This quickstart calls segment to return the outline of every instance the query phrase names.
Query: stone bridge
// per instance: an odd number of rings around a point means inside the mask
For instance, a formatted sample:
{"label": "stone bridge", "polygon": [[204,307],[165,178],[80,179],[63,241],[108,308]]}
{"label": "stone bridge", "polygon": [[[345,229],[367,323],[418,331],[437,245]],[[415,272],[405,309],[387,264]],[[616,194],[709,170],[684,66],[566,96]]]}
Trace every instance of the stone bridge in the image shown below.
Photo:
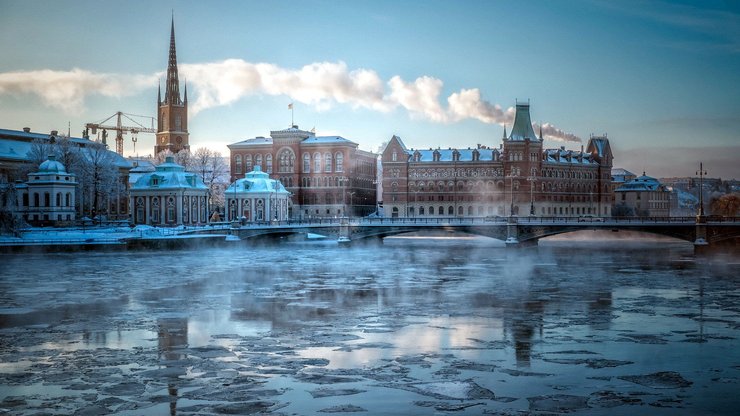
{"label": "stone bridge", "polygon": [[371,238],[380,238],[412,232],[425,231],[435,231],[458,232],[489,237],[501,240],[512,246],[534,244],[541,238],[581,230],[637,231],[677,238],[699,245],[711,245],[727,240],[740,239],[740,217],[703,217],[698,222],[696,217],[623,218],[522,217],[467,218],[346,218],[303,221],[288,221],[227,227],[221,230],[244,239],[248,238],[272,236],[277,237],[300,234],[305,235],[314,234],[332,238],[346,237],[351,240]]}

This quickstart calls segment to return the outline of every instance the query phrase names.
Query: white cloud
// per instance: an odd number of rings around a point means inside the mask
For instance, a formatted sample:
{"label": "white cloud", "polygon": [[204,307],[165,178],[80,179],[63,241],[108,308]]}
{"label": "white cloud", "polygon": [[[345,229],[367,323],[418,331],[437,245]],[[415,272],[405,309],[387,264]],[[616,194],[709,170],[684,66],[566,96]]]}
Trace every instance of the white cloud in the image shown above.
{"label": "white cloud", "polygon": [[96,94],[109,97],[120,97],[134,95],[157,84],[157,75],[96,74],[82,69],[75,68],[69,71],[62,71],[44,70],[17,72],[0,73],[0,94],[11,94],[15,95],[30,94],[38,96],[46,106],[60,109],[66,113],[79,114],[85,110],[84,104],[86,96]]}
{"label": "white cloud", "polygon": [[[501,106],[482,99],[479,88],[463,89],[446,97],[446,107],[442,105],[443,80],[429,76],[420,76],[410,83],[395,75],[385,83],[373,69],[361,69],[350,70],[344,62],[319,62],[306,65],[298,69],[290,69],[267,63],[252,63],[239,59],[230,59],[217,62],[179,65],[182,75],[186,77],[191,88],[190,109],[193,115],[203,110],[232,104],[244,98],[255,95],[287,96],[292,100],[324,110],[340,105],[383,112],[404,108],[412,117],[439,123],[451,123],[472,119],[491,124],[513,124],[514,108],[503,110]],[[76,68],[70,71],[39,70],[35,71],[0,73],[0,94],[32,94],[38,96],[45,105],[63,110],[68,113],[82,113],[86,96],[97,94],[108,97],[121,97],[135,95],[146,89],[156,86],[161,73],[137,75],[94,73]],[[567,141],[581,141],[577,137],[545,122],[543,131],[548,139]]]}

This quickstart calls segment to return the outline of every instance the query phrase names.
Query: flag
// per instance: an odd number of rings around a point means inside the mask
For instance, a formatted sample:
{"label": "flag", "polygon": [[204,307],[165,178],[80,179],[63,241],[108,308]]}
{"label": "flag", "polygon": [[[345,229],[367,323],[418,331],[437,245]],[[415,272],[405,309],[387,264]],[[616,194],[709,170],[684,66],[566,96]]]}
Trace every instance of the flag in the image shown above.
{"label": "flag", "polygon": [[291,109],[292,111],[293,107],[293,103],[289,103],[291,104],[288,104],[288,109]]}

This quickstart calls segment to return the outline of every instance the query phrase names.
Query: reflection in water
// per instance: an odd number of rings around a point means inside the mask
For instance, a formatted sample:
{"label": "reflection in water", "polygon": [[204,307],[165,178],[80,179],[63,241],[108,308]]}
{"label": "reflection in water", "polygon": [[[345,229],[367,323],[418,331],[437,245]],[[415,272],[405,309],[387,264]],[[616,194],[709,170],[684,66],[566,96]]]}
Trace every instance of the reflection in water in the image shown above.
{"label": "reflection in water", "polygon": [[[339,249],[325,244],[296,244],[216,250],[167,252],[168,263],[156,252],[92,253],[89,257],[17,255],[3,258],[1,276],[0,356],[3,372],[0,377],[0,403],[57,379],[85,390],[65,389],[56,396],[39,389],[42,401],[27,400],[13,409],[20,414],[39,413],[35,403],[46,401],[72,413],[91,406],[122,414],[242,414],[282,410],[285,414],[321,414],[339,404],[351,404],[372,413],[426,414],[465,402],[483,404],[459,412],[465,414],[537,412],[546,400],[532,397],[566,393],[603,413],[614,404],[624,413],[647,414],[658,406],[724,413],[731,401],[720,397],[738,386],[740,370],[726,363],[740,363],[734,340],[740,338],[736,301],[740,296],[735,274],[725,259],[694,259],[690,247],[582,247],[587,256],[569,246],[513,250],[492,247],[425,244],[417,239],[414,244],[368,245]],[[479,395],[448,400],[438,392],[461,394],[470,379],[477,383],[474,392],[490,391],[511,401],[495,401]],[[654,374],[666,375],[682,389],[669,392],[613,380],[667,382]],[[83,379],[65,373],[67,368],[83,369]],[[101,307],[98,299],[117,299],[114,307]],[[33,361],[35,355],[49,358],[44,367]],[[101,263],[112,269],[110,274],[98,274]],[[434,383],[432,393],[422,391],[426,383]]]}
{"label": "reflection in water", "polygon": [[[179,370],[172,373],[168,372],[166,374],[178,374],[185,372],[180,363],[186,358],[186,354],[182,351],[188,346],[188,318],[161,318],[157,320],[158,335],[159,358],[165,368]],[[170,377],[167,382],[169,398],[170,398],[170,414],[173,416],[177,414],[177,408],[178,390],[175,377]]]}

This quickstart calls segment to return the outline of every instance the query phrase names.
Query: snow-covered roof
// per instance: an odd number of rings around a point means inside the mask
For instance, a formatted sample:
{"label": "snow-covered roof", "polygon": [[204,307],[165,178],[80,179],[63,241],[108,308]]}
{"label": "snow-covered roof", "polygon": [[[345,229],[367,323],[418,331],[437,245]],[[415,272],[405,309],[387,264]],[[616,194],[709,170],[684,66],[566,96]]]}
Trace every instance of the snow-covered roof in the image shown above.
{"label": "snow-covered roof", "polygon": [[270,179],[268,174],[262,171],[260,166],[255,166],[254,170],[245,174],[245,177],[237,180],[228,187],[225,191],[225,195],[230,195],[230,193],[244,194],[257,193],[267,193],[283,195],[290,195],[290,192],[286,190],[282,183],[278,180]]}
{"label": "snow-covered roof", "polygon": [[228,148],[239,148],[244,147],[257,146],[272,145],[274,139],[263,137],[257,137],[255,138],[247,139],[231,144],[227,145]]}
{"label": "snow-covered roof", "polygon": [[173,157],[167,157],[166,162],[157,166],[155,171],[142,174],[131,187],[131,191],[144,190],[173,189],[207,190],[208,188],[199,176],[190,172],[185,172],[184,167],[175,163]]}
{"label": "snow-covered roof", "polygon": [[61,162],[57,161],[54,155],[49,155],[47,160],[41,163],[38,169],[37,174],[50,173],[67,173],[65,167]]}
{"label": "snow-covered roof", "polygon": [[357,143],[344,138],[340,136],[312,136],[304,139],[302,142],[304,144],[339,144],[337,143],[346,144],[357,145]]}
{"label": "snow-covered roof", "polygon": [[611,175],[614,176],[636,176],[636,175],[629,171],[623,168],[613,168],[611,171]]}
{"label": "snow-covered roof", "polygon": [[615,192],[645,191],[666,191],[665,187],[656,179],[652,177],[646,176],[643,172],[643,175],[625,183],[615,190]]}
{"label": "snow-covered roof", "polygon": [[458,151],[459,157],[458,161],[464,162],[467,161],[473,161],[473,154],[477,151],[479,156],[478,160],[483,161],[492,161],[494,153],[499,153],[498,149],[485,148],[475,149],[450,149],[429,149],[423,150],[411,149],[406,151],[409,156],[411,161],[417,161],[414,157],[418,153],[418,162],[430,162],[434,161],[434,156],[435,152],[439,152],[439,161],[444,162],[453,161],[453,154]]}
{"label": "snow-covered roof", "polygon": [[556,149],[544,149],[544,162],[551,164],[565,164],[594,165],[599,163],[594,161],[591,154],[579,151],[567,150],[563,147]]}
{"label": "snow-covered roof", "polygon": [[[19,161],[29,161],[29,153],[32,149],[35,140],[49,141],[51,135],[22,131],[4,129],[0,129],[0,158]],[[85,156],[91,158],[87,147],[100,144],[83,138],[67,137],[69,141],[79,146]],[[120,155],[112,151],[109,151],[113,157],[115,165],[119,168],[131,168],[131,163]],[[61,138],[64,136],[58,135],[57,138]]]}

